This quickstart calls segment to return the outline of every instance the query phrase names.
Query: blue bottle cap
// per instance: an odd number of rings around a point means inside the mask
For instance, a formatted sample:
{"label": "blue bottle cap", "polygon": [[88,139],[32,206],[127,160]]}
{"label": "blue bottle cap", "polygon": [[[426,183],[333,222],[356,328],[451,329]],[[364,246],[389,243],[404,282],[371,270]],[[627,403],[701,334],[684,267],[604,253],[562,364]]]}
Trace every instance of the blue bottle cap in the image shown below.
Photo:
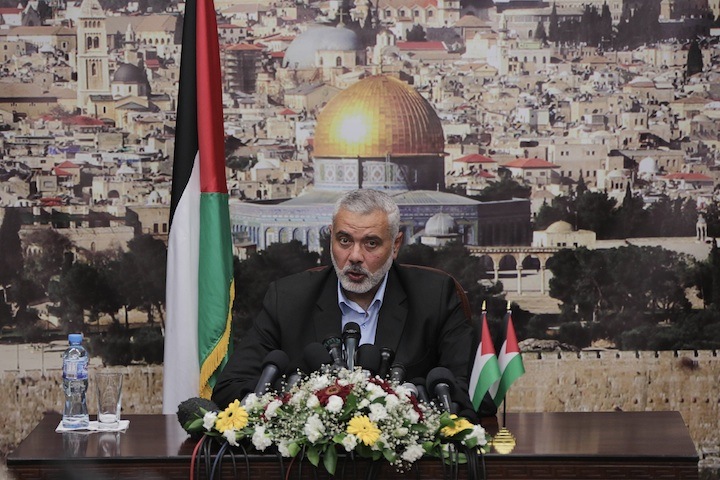
{"label": "blue bottle cap", "polygon": [[69,344],[73,345],[74,344],[78,344],[82,343],[83,338],[83,334],[69,334],[68,337]]}

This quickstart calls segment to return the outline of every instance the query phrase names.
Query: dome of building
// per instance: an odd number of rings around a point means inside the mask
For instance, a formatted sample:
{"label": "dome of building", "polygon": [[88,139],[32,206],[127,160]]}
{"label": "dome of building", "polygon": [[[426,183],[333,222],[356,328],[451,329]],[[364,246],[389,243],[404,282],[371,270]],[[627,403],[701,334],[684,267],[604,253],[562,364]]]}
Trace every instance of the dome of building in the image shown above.
{"label": "dome of building", "polygon": [[326,50],[347,51],[354,50],[358,50],[362,48],[360,42],[356,33],[346,27],[316,26],[310,28],[295,38],[288,47],[285,52],[283,66],[293,68],[311,68],[315,67],[315,55],[317,51]]}
{"label": "dome of building", "polygon": [[546,232],[551,233],[571,233],[573,230],[572,226],[568,222],[562,221],[557,221],[550,225],[546,230]]}
{"label": "dome of building", "polygon": [[428,220],[425,226],[425,234],[431,236],[444,236],[453,234],[457,231],[456,224],[453,218],[448,214],[440,212],[434,215]]}
{"label": "dome of building", "polygon": [[655,159],[651,157],[646,157],[639,162],[638,171],[639,174],[647,173],[654,174],[658,171],[657,167],[657,163]]}
{"label": "dome of building", "polygon": [[125,63],[120,65],[113,75],[113,83],[138,84],[145,84],[149,82],[143,69],[135,65]]}
{"label": "dome of building", "polygon": [[419,155],[441,155],[444,150],[444,136],[440,120],[430,103],[408,84],[394,77],[379,75],[363,79],[332,98],[319,114],[314,139],[314,156],[319,157],[356,158],[384,158],[389,154],[395,157]]}

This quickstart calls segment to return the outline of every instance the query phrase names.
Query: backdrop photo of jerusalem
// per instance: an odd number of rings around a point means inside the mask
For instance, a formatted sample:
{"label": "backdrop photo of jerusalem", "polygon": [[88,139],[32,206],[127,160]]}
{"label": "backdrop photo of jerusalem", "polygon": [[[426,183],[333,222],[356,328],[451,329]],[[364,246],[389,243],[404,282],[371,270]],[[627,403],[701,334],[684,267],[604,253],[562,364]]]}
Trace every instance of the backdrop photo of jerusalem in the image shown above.
{"label": "backdrop photo of jerusalem", "polygon": [[[511,307],[526,370],[506,398],[509,412],[680,411],[700,457],[700,478],[720,479],[720,255],[715,238],[720,237],[720,0],[215,0],[222,71],[226,164],[236,289],[232,318],[237,339],[259,311],[268,284],[280,277],[329,262],[328,232],[334,201],[347,189],[374,188],[389,192],[400,206],[404,239],[398,262],[431,265],[453,274],[465,288],[477,319],[485,302],[492,330],[500,332],[507,304]],[[48,412],[62,410],[61,357],[69,332],[83,332],[93,365],[125,373],[123,413],[161,413],[166,262],[184,2],[171,0],[0,0],[0,404],[0,453],[3,460]]]}

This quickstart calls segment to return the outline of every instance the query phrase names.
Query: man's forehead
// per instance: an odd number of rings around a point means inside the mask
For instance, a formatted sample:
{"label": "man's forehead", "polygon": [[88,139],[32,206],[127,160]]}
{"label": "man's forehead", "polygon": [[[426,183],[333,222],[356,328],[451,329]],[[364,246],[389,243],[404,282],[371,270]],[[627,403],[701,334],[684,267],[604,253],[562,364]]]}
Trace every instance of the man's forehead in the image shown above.
{"label": "man's forehead", "polygon": [[333,230],[338,231],[355,230],[359,229],[371,231],[376,229],[379,234],[384,232],[387,228],[388,221],[388,217],[387,213],[379,209],[374,210],[368,213],[355,212],[344,209],[340,209],[334,219],[332,224]]}

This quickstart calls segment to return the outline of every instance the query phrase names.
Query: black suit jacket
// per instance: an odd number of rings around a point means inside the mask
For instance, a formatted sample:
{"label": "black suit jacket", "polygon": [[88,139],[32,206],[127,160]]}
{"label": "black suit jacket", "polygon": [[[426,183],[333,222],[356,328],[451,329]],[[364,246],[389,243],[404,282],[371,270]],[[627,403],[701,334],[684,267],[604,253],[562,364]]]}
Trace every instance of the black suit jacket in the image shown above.
{"label": "black suit jacket", "polygon": [[[451,276],[442,273],[394,264],[390,271],[376,331],[375,345],[379,348],[388,347],[395,352],[395,362],[406,366],[406,379],[426,376],[431,369],[440,365],[450,369],[457,378],[453,398],[460,406],[462,415],[472,416],[472,406],[468,395],[467,376],[472,354],[473,336],[472,329],[465,317]],[[329,336],[340,336],[342,315],[338,305],[337,290],[337,277],[333,268],[329,267],[318,271],[307,271],[286,277],[271,284],[264,299],[263,306],[253,325],[240,342],[219,377],[214,389],[212,398],[221,408],[253,391],[260,374],[263,360],[270,351],[280,349],[287,353],[293,365],[301,365],[305,346],[314,342],[321,342]]]}

